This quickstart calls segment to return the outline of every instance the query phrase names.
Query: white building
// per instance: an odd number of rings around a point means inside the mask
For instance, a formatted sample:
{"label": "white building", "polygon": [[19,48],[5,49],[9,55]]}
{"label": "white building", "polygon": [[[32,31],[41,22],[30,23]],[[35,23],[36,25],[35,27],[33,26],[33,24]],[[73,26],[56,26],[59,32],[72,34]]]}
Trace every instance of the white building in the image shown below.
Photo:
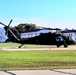
{"label": "white building", "polygon": [[0,28],[0,42],[5,42],[7,38],[7,36],[5,34],[5,30],[2,28]]}
{"label": "white building", "polygon": [[26,31],[22,33],[21,34],[21,38],[29,38],[37,36],[41,34],[42,33],[49,33],[49,32],[53,33],[53,30],[41,29],[35,29],[37,30]]}
{"label": "white building", "polygon": [[65,31],[61,31],[62,34],[66,36],[69,36],[69,39],[74,41],[76,44],[76,30],[67,30]]}

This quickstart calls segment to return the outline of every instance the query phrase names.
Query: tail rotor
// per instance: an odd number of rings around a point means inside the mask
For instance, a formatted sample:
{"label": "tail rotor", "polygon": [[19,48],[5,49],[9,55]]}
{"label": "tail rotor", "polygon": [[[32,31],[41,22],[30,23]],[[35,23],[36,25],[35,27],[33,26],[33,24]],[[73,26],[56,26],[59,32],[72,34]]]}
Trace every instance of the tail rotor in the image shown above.
{"label": "tail rotor", "polygon": [[[1,22],[0,23],[0,24],[4,26],[4,28],[6,31],[5,35],[6,34],[8,37],[9,31],[11,35],[18,41],[19,41],[19,39],[13,32],[10,27],[10,25],[12,22],[12,21],[11,19],[8,25],[6,25]],[[9,35],[9,37],[10,37],[10,36]]]}
{"label": "tail rotor", "polygon": [[6,29],[6,33],[4,34],[8,35],[8,30],[10,26],[10,25],[12,22],[12,21],[11,19],[8,25],[6,25],[1,22],[0,23],[0,24],[4,26],[4,29]]}

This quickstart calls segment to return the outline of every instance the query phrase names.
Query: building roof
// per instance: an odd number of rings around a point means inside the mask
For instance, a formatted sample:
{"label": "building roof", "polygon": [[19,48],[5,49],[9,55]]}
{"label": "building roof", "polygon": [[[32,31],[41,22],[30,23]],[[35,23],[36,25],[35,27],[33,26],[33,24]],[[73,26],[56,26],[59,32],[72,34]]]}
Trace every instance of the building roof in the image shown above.
{"label": "building roof", "polygon": [[36,32],[41,30],[43,29],[37,29],[33,30],[27,30],[22,33],[25,33],[32,32]]}
{"label": "building roof", "polygon": [[76,30],[64,30],[66,31],[61,31],[61,33],[69,33],[76,32]]}

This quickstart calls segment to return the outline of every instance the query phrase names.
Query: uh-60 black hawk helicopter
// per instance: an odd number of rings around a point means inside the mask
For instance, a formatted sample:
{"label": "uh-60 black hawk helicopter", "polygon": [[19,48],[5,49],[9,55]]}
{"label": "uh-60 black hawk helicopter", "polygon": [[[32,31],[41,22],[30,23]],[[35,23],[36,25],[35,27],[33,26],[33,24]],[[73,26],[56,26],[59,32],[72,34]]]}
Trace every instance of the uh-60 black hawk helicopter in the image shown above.
{"label": "uh-60 black hawk helicopter", "polygon": [[0,23],[2,25],[3,25],[5,30],[8,37],[9,40],[10,38],[11,42],[19,43],[22,44],[18,47],[20,48],[25,44],[34,44],[47,45],[56,45],[57,47],[61,47],[59,46],[64,45],[64,47],[69,47],[67,46],[71,43],[70,42],[67,36],[65,36],[60,33],[60,29],[57,28],[55,29],[43,27],[42,29],[55,30],[57,31],[53,33],[49,32],[50,33],[44,33],[34,37],[22,39],[17,31],[15,31],[15,34],[11,29],[10,25],[12,21],[13,20],[11,20],[8,25],[6,25],[1,22]]}

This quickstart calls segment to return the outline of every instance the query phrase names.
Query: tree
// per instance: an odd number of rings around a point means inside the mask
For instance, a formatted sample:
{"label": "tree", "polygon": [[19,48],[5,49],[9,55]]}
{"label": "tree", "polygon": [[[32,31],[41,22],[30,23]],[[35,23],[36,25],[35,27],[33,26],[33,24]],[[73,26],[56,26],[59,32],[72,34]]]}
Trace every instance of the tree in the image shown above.
{"label": "tree", "polygon": [[70,30],[67,28],[65,28],[65,31]]}
{"label": "tree", "polygon": [[32,30],[37,29],[37,28],[35,24],[29,24],[25,23],[27,24],[18,24],[20,25],[13,27],[18,30],[18,32],[22,33],[23,32],[27,30]]}

